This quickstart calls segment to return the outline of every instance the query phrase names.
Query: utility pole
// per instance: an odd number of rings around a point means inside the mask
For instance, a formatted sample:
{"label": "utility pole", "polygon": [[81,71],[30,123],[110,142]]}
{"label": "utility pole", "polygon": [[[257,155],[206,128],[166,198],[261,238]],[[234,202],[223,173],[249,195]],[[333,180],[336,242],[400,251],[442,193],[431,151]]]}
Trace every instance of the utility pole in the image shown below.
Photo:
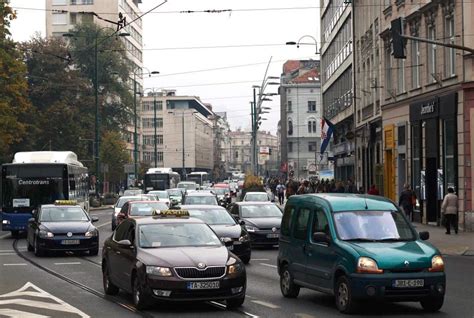
{"label": "utility pole", "polygon": [[96,196],[99,197],[100,189],[100,153],[99,155],[100,147],[100,118],[99,120],[100,114],[98,96],[98,41],[97,43],[98,37],[98,32],[95,37],[94,55],[95,65],[94,83],[95,97],[95,140],[95,165],[96,183],[95,187],[96,192]]}
{"label": "utility pole", "polygon": [[182,167],[183,179],[187,178],[186,177],[185,162],[185,136],[184,119],[184,110],[182,110]]}
{"label": "utility pole", "polygon": [[134,84],[134,169],[135,185],[137,185],[138,181],[137,167],[138,153],[138,149],[137,122],[137,103],[136,99],[137,91],[136,74],[134,72],[134,78],[133,76]]}
{"label": "utility pole", "polygon": [[256,104],[257,106],[256,97],[256,89],[257,88],[253,87],[253,101],[252,105],[253,117],[253,128],[252,132],[253,134],[252,141],[253,139],[252,149],[253,167],[253,171],[254,175],[257,175],[258,169],[258,162],[256,153],[257,141],[257,125],[258,119],[257,109]]}

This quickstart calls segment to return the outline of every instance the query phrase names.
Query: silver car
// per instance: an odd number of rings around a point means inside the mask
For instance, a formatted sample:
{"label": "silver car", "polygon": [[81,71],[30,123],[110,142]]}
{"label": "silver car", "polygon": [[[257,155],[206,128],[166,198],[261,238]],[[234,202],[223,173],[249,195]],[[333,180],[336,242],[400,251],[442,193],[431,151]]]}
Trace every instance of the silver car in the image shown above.
{"label": "silver car", "polygon": [[117,226],[117,216],[124,204],[129,201],[149,201],[153,200],[150,196],[138,195],[134,196],[124,196],[120,197],[114,206],[114,211],[112,215],[112,220],[111,224],[112,230],[113,232]]}

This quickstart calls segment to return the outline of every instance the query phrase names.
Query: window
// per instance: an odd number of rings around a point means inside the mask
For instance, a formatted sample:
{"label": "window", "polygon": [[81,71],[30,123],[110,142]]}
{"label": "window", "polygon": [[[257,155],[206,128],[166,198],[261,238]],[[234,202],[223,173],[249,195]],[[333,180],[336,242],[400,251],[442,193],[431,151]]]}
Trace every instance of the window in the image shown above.
{"label": "window", "polygon": [[[431,83],[435,82],[435,77],[437,72],[436,57],[436,45],[434,44],[427,44],[428,52],[428,74],[427,74],[429,82]],[[428,39],[431,40],[436,41],[436,29],[434,25],[433,24],[428,26]]]}
{"label": "window", "polygon": [[308,151],[311,152],[316,152],[317,150],[317,142],[309,142],[308,145]]}
{"label": "window", "polygon": [[308,101],[308,112],[316,112],[316,101]]}
{"label": "window", "polygon": [[91,5],[93,4],[93,0],[72,0],[70,1],[71,5]]}
{"label": "window", "polygon": [[290,234],[290,230],[292,225],[292,218],[295,210],[294,207],[287,205],[284,212],[281,225],[281,234],[287,236],[291,235]]}
{"label": "window", "polygon": [[288,152],[293,152],[293,142],[288,142]]}
{"label": "window", "polygon": [[66,25],[67,23],[67,17],[68,17],[67,13],[53,13],[52,18],[52,24],[55,25]]}
{"label": "window", "polygon": [[405,145],[406,144],[405,131],[405,126],[399,126],[398,129],[398,145],[401,146]]}
{"label": "window", "polygon": [[292,101],[288,101],[287,104],[287,112],[291,113],[292,111]]}
{"label": "window", "polygon": [[67,5],[67,0],[53,0],[52,3],[52,5]]}
{"label": "window", "polygon": [[389,45],[385,50],[385,75],[386,87],[388,91],[391,91],[392,89],[392,73],[391,60],[392,62],[391,49]]}
{"label": "window", "polygon": [[75,13],[70,13],[70,24],[76,24],[77,22],[77,14]]}
{"label": "window", "polygon": [[313,220],[311,233],[322,232],[328,235],[330,235],[328,220],[325,214],[323,209],[321,207],[317,207],[315,212],[313,215]]}
{"label": "window", "polygon": [[161,151],[157,152],[157,161],[159,162],[163,162],[163,152],[159,152]]}
{"label": "window", "polygon": [[[445,51],[445,77],[450,77],[455,75],[455,56],[456,56],[454,48],[447,48],[446,46]],[[446,43],[455,44],[454,22],[454,18],[452,14],[445,17],[445,35]]]}
{"label": "window", "polygon": [[420,42],[416,41],[411,41],[411,50],[412,72],[412,88],[419,88],[420,86]]}
{"label": "window", "polygon": [[316,120],[312,119],[308,121],[308,133],[316,133],[317,123],[316,125]]}
{"label": "window", "polygon": [[155,136],[157,137],[157,145],[162,145],[163,143],[163,135],[159,135]]}
{"label": "window", "polygon": [[397,64],[398,82],[397,93],[403,93],[406,91],[405,88],[405,60],[403,59],[398,59],[397,62],[398,66]]}
{"label": "window", "polygon": [[288,123],[288,134],[289,136],[293,135],[293,125],[291,120],[289,120]]}
{"label": "window", "polygon": [[308,221],[309,219],[310,214],[310,210],[306,208],[301,208],[298,213],[293,233],[294,233],[294,237],[295,239],[306,240],[307,236]]}
{"label": "window", "polygon": [[93,15],[88,13],[84,13],[86,14],[82,14],[81,17],[82,23],[92,24],[94,19],[93,20]]}

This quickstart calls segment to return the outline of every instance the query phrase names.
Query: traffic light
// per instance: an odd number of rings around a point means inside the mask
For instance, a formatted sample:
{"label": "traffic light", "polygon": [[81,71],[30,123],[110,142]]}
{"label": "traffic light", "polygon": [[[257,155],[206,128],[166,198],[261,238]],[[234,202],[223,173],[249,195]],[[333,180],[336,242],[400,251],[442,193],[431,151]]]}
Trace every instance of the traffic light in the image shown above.
{"label": "traffic light", "polygon": [[405,40],[402,38],[403,34],[403,23],[402,18],[398,18],[396,19],[391,21],[391,29],[390,29],[392,40],[392,50],[394,58],[401,59],[406,59],[405,48]]}

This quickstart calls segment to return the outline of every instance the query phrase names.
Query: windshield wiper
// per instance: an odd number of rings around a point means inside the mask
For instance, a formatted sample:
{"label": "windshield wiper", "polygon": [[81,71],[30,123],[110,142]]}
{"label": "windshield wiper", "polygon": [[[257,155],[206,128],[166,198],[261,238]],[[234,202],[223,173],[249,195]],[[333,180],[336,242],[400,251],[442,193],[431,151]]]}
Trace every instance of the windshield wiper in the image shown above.
{"label": "windshield wiper", "polygon": [[366,238],[352,238],[350,239],[346,239],[343,241],[349,241],[353,242],[351,241],[360,242],[375,242],[378,240]]}
{"label": "windshield wiper", "polygon": [[383,239],[379,239],[375,241],[384,242],[393,242],[406,241],[410,241],[410,239],[396,238],[381,238]]}

